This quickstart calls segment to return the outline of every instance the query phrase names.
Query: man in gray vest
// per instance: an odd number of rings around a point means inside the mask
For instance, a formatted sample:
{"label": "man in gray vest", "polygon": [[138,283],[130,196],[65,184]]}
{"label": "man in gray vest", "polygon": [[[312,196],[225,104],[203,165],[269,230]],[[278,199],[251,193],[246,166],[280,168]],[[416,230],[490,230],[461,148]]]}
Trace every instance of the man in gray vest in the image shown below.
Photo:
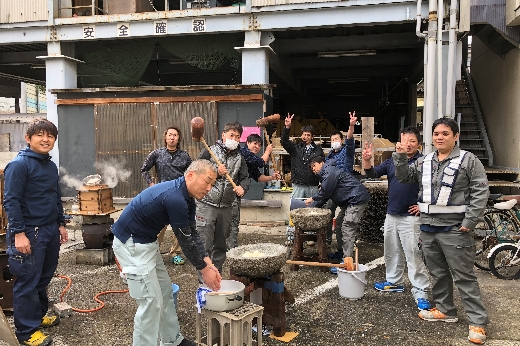
{"label": "man in gray vest", "polygon": [[[227,246],[226,241],[230,233],[232,214],[232,205],[237,196],[242,197],[247,191],[249,187],[248,169],[244,158],[240,153],[239,141],[243,131],[242,125],[237,122],[225,124],[222,135],[222,139],[210,148],[221,163],[218,167],[216,181],[210,192],[201,200],[197,201],[196,216],[197,230],[200,234],[205,244],[205,248],[216,267],[222,274],[222,267],[226,257]],[[198,159],[207,159],[217,166],[215,161],[207,150],[203,148]],[[237,186],[233,188],[232,184],[226,178],[227,173]],[[199,275],[199,282],[203,278]]]}
{"label": "man in gray vest", "polygon": [[396,151],[393,155],[397,179],[404,183],[419,183],[420,237],[419,243],[424,259],[432,277],[432,294],[435,307],[430,310],[420,310],[419,317],[424,320],[429,321],[458,322],[457,313],[453,298],[453,282],[457,286],[469,323],[469,331],[468,340],[476,344],[483,344],[486,339],[485,327],[490,322],[481,297],[479,285],[473,270],[476,250],[473,238],[473,230],[483,216],[489,192],[486,173],[480,160],[473,154],[460,149],[456,144],[459,137],[459,126],[454,120],[447,118],[440,118],[433,123],[433,140],[436,151],[424,157],[419,158],[414,164],[409,165],[405,145],[401,143],[396,143]]}

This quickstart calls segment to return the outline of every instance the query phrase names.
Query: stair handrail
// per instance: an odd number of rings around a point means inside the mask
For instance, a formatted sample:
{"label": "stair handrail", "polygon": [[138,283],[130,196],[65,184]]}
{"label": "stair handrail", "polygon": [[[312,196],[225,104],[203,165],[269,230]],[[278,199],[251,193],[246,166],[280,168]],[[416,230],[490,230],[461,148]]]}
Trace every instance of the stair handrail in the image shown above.
{"label": "stair handrail", "polygon": [[469,69],[469,67],[463,65],[464,74],[466,79],[469,92],[470,96],[472,100],[474,109],[475,109],[477,121],[479,125],[480,130],[488,158],[488,166],[493,167],[493,155],[490,140],[489,140],[485,126],[481,112],[476,92]]}

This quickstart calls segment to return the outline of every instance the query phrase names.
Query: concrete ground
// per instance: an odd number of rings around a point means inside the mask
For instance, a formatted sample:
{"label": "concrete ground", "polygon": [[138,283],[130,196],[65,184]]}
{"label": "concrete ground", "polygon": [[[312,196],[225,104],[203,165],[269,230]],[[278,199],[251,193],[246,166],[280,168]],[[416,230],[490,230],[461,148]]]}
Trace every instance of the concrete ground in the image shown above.
{"label": "concrete ground", "polygon": [[[299,333],[297,337],[287,344],[264,336],[264,345],[312,346],[323,345],[471,345],[467,340],[468,322],[456,293],[459,323],[435,323],[422,321],[417,316],[417,309],[411,295],[408,281],[405,293],[386,293],[375,291],[372,287],[373,283],[384,278],[385,268],[381,257],[383,253],[382,244],[359,243],[360,263],[371,264],[366,276],[368,282],[363,299],[355,301],[347,300],[339,295],[336,276],[329,273],[323,273],[314,267],[302,267],[298,272],[291,272],[287,265],[282,269],[285,273],[286,285],[296,297],[296,304],[286,305],[287,330]],[[127,293],[106,295],[101,297],[107,306],[97,312],[87,313],[73,313],[70,317],[62,319],[61,324],[46,331],[52,336],[56,346],[87,345],[132,345],[133,318],[136,308],[135,302]],[[487,330],[489,337],[488,345],[520,345],[520,314],[519,303],[520,281],[507,281],[496,279],[488,273],[477,270],[483,298],[491,317],[491,322]],[[88,309],[98,306],[92,297],[101,291],[125,289],[115,265],[101,266],[75,264],[75,248],[82,248],[80,232],[76,231],[76,241],[64,245],[57,272],[72,278],[72,286],[64,296],[66,302],[75,308]],[[195,291],[198,285],[195,270],[191,264],[176,266],[170,263],[167,253],[172,239],[170,231],[161,247],[172,281],[180,285],[178,312],[182,333],[188,338],[195,339]],[[269,242],[284,244],[285,227],[277,227],[270,229],[241,226],[239,240],[241,244]],[[58,300],[68,281],[55,277],[48,288],[51,299]],[[225,268],[224,277],[227,278],[229,268]]]}

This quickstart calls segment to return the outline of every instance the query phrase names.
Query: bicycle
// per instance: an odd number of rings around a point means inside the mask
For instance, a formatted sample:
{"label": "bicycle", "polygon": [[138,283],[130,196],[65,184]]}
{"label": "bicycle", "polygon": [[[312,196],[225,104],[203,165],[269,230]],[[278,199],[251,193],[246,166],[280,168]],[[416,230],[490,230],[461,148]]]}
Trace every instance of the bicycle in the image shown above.
{"label": "bicycle", "polygon": [[510,240],[517,241],[516,243],[502,244],[494,247],[489,254],[489,266],[492,273],[498,278],[508,280],[516,279],[520,277],[520,235],[513,235]]}
{"label": "bicycle", "polygon": [[502,194],[489,195],[488,204],[490,207],[486,209],[484,216],[484,220],[476,226],[474,236],[476,248],[475,266],[481,270],[490,271],[488,255],[491,249],[500,244],[510,242],[510,236],[520,234],[520,212],[515,206],[518,200],[514,199],[498,203],[494,203]]}

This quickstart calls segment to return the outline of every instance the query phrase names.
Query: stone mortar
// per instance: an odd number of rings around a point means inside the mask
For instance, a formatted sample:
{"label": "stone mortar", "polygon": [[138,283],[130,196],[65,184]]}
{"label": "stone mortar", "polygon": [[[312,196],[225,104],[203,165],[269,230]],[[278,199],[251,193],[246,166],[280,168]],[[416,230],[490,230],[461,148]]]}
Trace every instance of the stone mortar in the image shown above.
{"label": "stone mortar", "polygon": [[[234,270],[235,274],[245,276],[252,278],[259,277],[264,277],[274,273],[284,266],[287,256],[286,246],[270,243],[258,243],[256,244],[252,244],[240,246],[232,249],[227,252],[227,258],[226,260],[229,264],[230,268]],[[263,257],[242,257],[247,252],[251,252],[252,254],[255,250],[266,255]]]}
{"label": "stone mortar", "polygon": [[326,226],[331,220],[331,212],[329,209],[315,208],[298,208],[300,209],[295,209],[290,212],[290,216],[293,223],[296,227],[304,231],[314,231],[322,228]]}

